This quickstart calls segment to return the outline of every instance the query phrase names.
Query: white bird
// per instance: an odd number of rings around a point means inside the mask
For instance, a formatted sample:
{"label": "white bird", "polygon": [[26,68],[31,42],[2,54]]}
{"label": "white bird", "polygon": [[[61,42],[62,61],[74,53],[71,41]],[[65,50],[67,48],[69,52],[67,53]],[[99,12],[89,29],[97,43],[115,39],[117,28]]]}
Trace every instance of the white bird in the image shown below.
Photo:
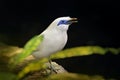
{"label": "white bird", "polygon": [[63,49],[66,44],[68,39],[67,32],[68,29],[71,24],[77,22],[77,20],[76,22],[77,18],[64,17],[60,17],[56,19],[48,26],[48,28],[39,35],[43,35],[44,39],[43,37],[43,40],[37,48],[32,54],[34,57],[39,59],[44,57],[48,57],[52,54],[57,52]]}
{"label": "white bird", "polygon": [[[67,31],[69,27],[72,23],[76,23],[77,22],[77,18],[65,17],[60,17],[56,19],[48,26],[48,28],[46,29],[40,34],[36,36],[31,39],[25,44],[23,52],[16,57],[14,61],[15,61],[15,65],[24,60],[24,58],[30,55],[32,55],[36,58],[34,59],[40,59],[46,57],[51,57],[49,56],[63,49],[66,44],[68,39],[67,32]],[[51,65],[51,60],[50,63]]]}

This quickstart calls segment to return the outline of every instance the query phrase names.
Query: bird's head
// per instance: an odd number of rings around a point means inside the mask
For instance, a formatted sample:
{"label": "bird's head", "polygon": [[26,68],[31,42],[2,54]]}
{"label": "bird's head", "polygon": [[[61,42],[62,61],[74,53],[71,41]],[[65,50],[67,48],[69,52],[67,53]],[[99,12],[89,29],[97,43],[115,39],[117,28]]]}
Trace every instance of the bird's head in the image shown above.
{"label": "bird's head", "polygon": [[76,23],[77,22],[77,18],[65,17],[60,17],[56,19],[49,25],[52,27],[53,29],[53,27],[58,29],[67,31],[69,27],[72,23]]}

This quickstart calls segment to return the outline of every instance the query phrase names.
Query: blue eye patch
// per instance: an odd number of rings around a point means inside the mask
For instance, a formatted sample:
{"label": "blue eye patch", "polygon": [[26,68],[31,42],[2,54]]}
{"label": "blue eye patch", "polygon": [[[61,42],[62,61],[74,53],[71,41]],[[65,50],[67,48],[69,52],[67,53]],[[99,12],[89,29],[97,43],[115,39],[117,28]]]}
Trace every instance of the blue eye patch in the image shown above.
{"label": "blue eye patch", "polygon": [[58,26],[62,24],[69,24],[69,21],[67,20],[62,20],[60,21],[59,21],[58,25],[57,23]]}

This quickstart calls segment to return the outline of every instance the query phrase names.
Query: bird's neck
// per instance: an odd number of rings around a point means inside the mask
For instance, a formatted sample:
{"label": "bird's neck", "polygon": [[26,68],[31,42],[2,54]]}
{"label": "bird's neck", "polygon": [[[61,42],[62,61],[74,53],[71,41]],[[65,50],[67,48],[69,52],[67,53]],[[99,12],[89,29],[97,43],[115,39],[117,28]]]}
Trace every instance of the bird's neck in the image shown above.
{"label": "bird's neck", "polygon": [[58,26],[54,23],[51,23],[47,29],[52,29],[56,26]]}
{"label": "bird's neck", "polygon": [[47,34],[58,35],[58,36],[61,35],[67,35],[67,31],[63,30],[61,30],[57,28],[53,27],[55,28],[48,28],[41,34]]}

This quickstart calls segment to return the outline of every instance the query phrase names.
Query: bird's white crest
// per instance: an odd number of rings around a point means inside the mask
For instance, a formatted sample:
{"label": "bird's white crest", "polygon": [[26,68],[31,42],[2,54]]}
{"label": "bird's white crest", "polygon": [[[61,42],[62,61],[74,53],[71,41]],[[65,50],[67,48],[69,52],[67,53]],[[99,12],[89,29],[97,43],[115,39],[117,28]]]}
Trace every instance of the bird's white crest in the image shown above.
{"label": "bird's white crest", "polygon": [[50,24],[52,25],[53,24],[57,26],[57,22],[58,24],[60,20],[70,20],[72,18],[68,17],[60,17],[56,19]]}
{"label": "bird's white crest", "polygon": [[[64,30],[68,30],[68,28],[70,24],[65,24],[62,24],[62,21],[66,21],[66,22],[67,23],[67,21],[68,21],[72,19],[68,16],[66,17],[60,17],[56,19],[49,25],[48,29],[59,28],[57,29]],[[61,25],[60,23],[61,20]]]}

